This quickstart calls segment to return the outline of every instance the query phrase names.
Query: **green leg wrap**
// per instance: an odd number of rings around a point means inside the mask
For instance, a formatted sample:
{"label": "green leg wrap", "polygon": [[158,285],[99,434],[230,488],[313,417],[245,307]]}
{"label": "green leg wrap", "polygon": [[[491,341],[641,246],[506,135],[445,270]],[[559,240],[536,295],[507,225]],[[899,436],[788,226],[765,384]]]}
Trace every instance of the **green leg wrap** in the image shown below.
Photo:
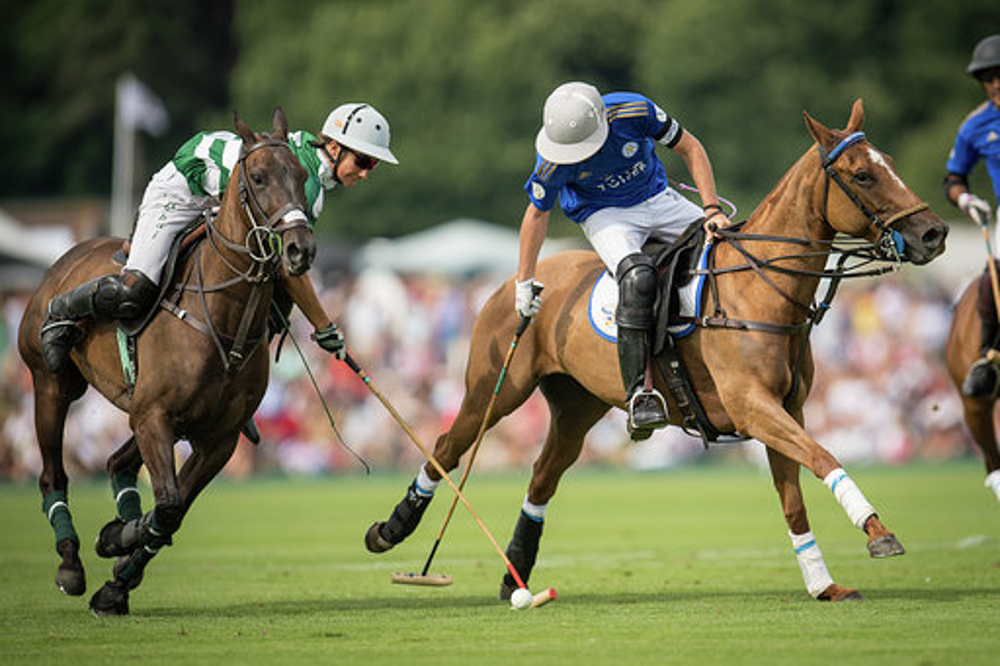
{"label": "green leg wrap", "polygon": [[137,482],[137,475],[133,473],[116,473],[112,479],[112,489],[116,503],[119,517],[125,521],[133,520],[141,518],[143,514],[141,507],[141,496],[136,486]]}
{"label": "green leg wrap", "polygon": [[79,538],[73,525],[71,514],[68,507],[67,494],[63,491],[53,491],[46,494],[43,498],[42,508],[54,530],[56,544],[65,539],[69,539],[79,544]]}

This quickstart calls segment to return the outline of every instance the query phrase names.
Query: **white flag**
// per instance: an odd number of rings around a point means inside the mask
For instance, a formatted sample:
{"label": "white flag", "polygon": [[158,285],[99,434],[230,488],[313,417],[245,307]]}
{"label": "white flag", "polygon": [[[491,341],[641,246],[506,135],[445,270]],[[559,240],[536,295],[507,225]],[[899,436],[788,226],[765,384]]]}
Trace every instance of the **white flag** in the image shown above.
{"label": "white flag", "polygon": [[141,129],[154,136],[159,136],[166,130],[169,124],[169,118],[165,107],[159,97],[144,84],[129,72],[119,76],[116,87],[117,97],[117,109],[121,123],[128,129]]}

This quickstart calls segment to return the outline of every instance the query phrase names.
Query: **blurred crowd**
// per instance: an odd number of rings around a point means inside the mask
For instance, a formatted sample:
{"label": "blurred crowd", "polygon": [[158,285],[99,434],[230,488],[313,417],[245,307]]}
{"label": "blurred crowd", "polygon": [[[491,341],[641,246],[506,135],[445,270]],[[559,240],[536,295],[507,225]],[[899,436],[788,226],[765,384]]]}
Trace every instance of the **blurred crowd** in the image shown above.
{"label": "blurred crowd", "polygon": [[[971,455],[971,441],[964,428],[958,396],[944,371],[943,354],[955,295],[932,283],[891,276],[850,281],[842,286],[830,311],[811,336],[817,369],[813,391],[805,409],[809,432],[844,463],[901,463],[913,460],[941,460]],[[456,279],[368,270],[320,290],[328,311],[339,315],[351,353],[428,448],[448,427],[460,405],[472,323],[480,307],[501,282],[494,277]],[[277,340],[271,344],[272,370],[266,395],[255,416],[264,440],[257,448],[244,439],[224,473],[233,477],[259,473],[315,474],[359,472],[363,459],[374,471],[400,469],[415,472],[423,456],[368,388],[348,367],[312,343],[304,316],[292,315],[292,335],[278,349]],[[33,480],[41,467],[34,434],[30,376],[16,350],[16,331],[28,295],[10,294],[4,296],[0,351],[2,386],[0,393],[0,479]],[[755,442],[714,446],[706,452],[700,440],[672,427],[639,444],[628,441],[622,412],[615,410],[590,431],[580,463],[655,469],[696,462],[714,456],[763,462],[763,447]],[[70,475],[102,472],[107,456],[128,437],[127,419],[92,389],[72,407],[66,427],[65,461]],[[548,420],[546,404],[537,391],[525,405],[486,434],[476,465],[477,470],[528,469],[542,444]],[[178,456],[185,456],[184,442],[178,444]]]}

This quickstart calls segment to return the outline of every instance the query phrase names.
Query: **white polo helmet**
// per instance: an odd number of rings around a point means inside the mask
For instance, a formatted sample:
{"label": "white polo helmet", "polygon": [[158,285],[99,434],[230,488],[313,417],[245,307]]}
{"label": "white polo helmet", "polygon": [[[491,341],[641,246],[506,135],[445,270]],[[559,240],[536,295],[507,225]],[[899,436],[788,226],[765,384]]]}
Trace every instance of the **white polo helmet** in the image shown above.
{"label": "white polo helmet", "polygon": [[605,108],[600,92],[592,85],[581,82],[568,82],[557,87],[546,100],[543,113],[543,125],[536,138],[536,149],[543,158],[557,164],[571,164],[581,162],[596,153],[604,143],[608,133],[608,125]]}
{"label": "white polo helmet", "polygon": [[392,164],[398,164],[398,161],[389,148],[391,135],[389,123],[382,114],[368,104],[362,103],[348,103],[337,107],[328,116],[321,130],[324,135],[336,141],[341,145],[355,151]]}

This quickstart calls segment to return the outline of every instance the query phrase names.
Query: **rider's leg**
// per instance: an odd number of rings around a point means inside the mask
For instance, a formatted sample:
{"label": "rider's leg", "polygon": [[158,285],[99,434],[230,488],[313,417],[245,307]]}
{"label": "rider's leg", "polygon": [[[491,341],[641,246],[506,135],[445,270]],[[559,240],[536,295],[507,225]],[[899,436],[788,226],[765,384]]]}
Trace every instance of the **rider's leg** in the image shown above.
{"label": "rider's leg", "polygon": [[136,318],[145,312],[157,294],[157,285],[140,271],[126,271],[121,274],[101,276],[54,298],[49,301],[47,316],[41,330],[41,338],[45,363],[51,371],[58,372],[63,366],[73,345],[78,341],[78,322],[88,318],[101,321]]}
{"label": "rider's leg", "polygon": [[652,258],[642,253],[636,253],[623,258],[616,271],[619,288],[619,302],[616,314],[616,321],[618,328],[618,349],[619,361],[629,415],[629,431],[654,429],[667,425],[666,405],[662,395],[654,388],[646,388],[645,381],[650,351],[650,332],[653,321],[653,311],[656,295],[657,276]]}
{"label": "rider's leg", "polygon": [[994,296],[988,268],[980,278],[978,291],[977,310],[981,322],[980,339],[981,356],[972,366],[963,383],[962,390],[963,394],[970,397],[991,396],[997,389],[998,375],[996,366],[989,353],[997,346],[998,328],[997,306]]}

